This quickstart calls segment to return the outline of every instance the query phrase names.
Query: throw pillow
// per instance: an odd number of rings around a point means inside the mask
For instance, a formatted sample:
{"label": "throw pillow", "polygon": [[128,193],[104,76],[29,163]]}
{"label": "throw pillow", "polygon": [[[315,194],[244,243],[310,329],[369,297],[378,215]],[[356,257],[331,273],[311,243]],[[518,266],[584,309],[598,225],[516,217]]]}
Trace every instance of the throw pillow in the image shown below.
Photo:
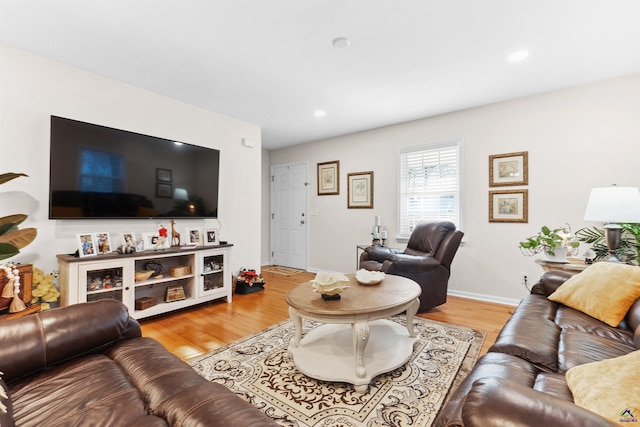
{"label": "throw pillow", "polygon": [[589,315],[614,327],[618,326],[632,305],[640,296],[640,267],[623,264],[604,262],[597,262],[582,272],[573,276],[560,286],[548,299],[560,303]]}
{"label": "throw pillow", "polygon": [[616,423],[624,423],[634,419],[640,418],[640,349],[620,357],[577,366],[568,370],[566,374],[567,383],[573,395],[574,403]]}

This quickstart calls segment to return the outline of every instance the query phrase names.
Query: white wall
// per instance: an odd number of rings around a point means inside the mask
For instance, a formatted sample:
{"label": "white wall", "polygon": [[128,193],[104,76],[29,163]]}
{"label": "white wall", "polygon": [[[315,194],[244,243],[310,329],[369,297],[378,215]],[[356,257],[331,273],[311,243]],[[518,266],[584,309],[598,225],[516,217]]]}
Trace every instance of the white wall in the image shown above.
{"label": "white wall", "polygon": [[[57,269],[56,254],[75,252],[75,233],[107,231],[118,239],[121,231],[150,232],[157,230],[158,220],[90,220],[56,221],[48,220],[49,150],[50,114],[213,148],[221,149],[221,169],[219,203],[219,215],[222,226],[220,236],[234,245],[231,258],[233,271],[239,266],[259,266],[261,258],[260,245],[261,223],[260,210],[251,207],[246,201],[254,200],[257,204],[261,199],[260,175],[253,173],[261,167],[261,140],[260,127],[202,109],[5,46],[0,46],[0,172],[24,172],[30,177],[17,179],[0,187],[0,216],[24,212],[30,216],[21,227],[37,227],[38,238],[11,261],[32,262],[46,271]],[[217,220],[177,220],[176,225],[181,233],[187,227],[218,227]],[[241,146],[242,137],[255,141],[256,148],[251,149]]]}
{"label": "white wall", "polygon": [[[371,242],[370,229],[376,215],[380,215],[391,236],[395,236],[397,225],[397,150],[402,147],[459,138],[463,141],[462,210],[462,229],[465,233],[464,244],[453,262],[450,289],[454,293],[508,302],[518,300],[527,293],[519,276],[526,271],[535,281],[542,272],[532,258],[523,256],[518,249],[518,242],[535,233],[541,225],[560,226],[568,222],[574,231],[584,226],[598,225],[582,221],[590,189],[615,183],[622,186],[640,186],[640,73],[620,78],[359,133],[277,150],[270,151],[270,165],[304,160],[309,162],[310,191],[309,208],[318,209],[318,216],[309,216],[309,268],[353,272],[356,265],[356,245]],[[488,223],[488,155],[528,150],[529,161],[529,223]],[[346,173],[374,170],[374,209],[347,209]],[[316,192],[316,163],[340,159],[340,195],[317,197]],[[263,245],[269,245],[268,229],[264,228]],[[405,247],[392,240],[391,246]]]}

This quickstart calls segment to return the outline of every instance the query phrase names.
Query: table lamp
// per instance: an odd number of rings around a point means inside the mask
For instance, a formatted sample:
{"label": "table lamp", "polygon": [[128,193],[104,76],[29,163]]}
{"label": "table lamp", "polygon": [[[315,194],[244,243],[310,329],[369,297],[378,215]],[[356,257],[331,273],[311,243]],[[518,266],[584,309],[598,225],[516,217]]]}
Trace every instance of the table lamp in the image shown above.
{"label": "table lamp", "polygon": [[621,262],[616,256],[616,250],[620,242],[622,228],[618,223],[640,223],[640,190],[636,187],[619,187],[615,185],[608,187],[592,188],[584,217],[584,221],[605,222],[606,242],[610,255],[609,262]]}

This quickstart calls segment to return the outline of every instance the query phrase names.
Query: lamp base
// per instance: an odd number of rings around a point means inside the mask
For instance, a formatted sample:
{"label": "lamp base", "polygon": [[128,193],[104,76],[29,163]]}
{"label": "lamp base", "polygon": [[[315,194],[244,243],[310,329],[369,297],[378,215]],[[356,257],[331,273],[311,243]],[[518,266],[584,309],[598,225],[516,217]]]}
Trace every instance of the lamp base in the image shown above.
{"label": "lamp base", "polygon": [[622,227],[617,224],[608,224],[604,226],[606,233],[606,244],[609,249],[610,257],[607,261],[609,262],[620,263],[621,261],[617,258],[616,253],[617,248],[620,242],[621,237]]}

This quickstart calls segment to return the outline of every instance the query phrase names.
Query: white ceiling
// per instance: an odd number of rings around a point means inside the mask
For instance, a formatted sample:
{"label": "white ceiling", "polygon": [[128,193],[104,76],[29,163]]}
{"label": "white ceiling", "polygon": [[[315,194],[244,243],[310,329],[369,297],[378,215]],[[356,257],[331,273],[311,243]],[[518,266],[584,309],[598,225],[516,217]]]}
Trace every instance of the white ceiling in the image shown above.
{"label": "white ceiling", "polygon": [[[263,147],[272,149],[530,95],[640,71],[640,0],[381,0],[51,0],[0,0],[0,42],[194,105],[262,126]],[[505,56],[518,49],[528,49],[531,54],[524,62],[508,63]],[[331,43],[335,37],[347,37],[351,47],[337,50]],[[313,114],[316,109],[324,109],[328,114],[319,120]]]}

